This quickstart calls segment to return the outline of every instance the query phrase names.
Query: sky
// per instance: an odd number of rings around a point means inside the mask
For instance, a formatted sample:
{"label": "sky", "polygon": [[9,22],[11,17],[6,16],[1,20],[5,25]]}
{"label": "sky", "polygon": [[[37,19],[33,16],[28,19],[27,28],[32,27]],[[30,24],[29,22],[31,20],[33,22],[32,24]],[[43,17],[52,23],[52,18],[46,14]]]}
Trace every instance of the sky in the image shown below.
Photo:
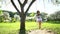
{"label": "sky", "polygon": [[[47,1],[49,0],[44,0],[44,3],[43,0],[36,0],[32,5],[29,10],[29,12],[36,12],[38,9],[40,12],[44,12],[50,14],[54,13],[55,11],[59,11],[60,10],[60,6],[53,5],[53,3],[51,3],[51,0]],[[5,5],[4,3],[0,9],[5,10],[16,12],[16,10],[11,3],[12,2],[8,3],[9,0],[5,2],[9,4]],[[29,0],[25,7],[24,6],[24,11],[26,11],[27,7],[28,7],[30,2],[32,1],[30,0]],[[19,10],[20,10],[20,7],[17,1],[18,0],[14,0],[15,3]],[[20,1],[23,2],[23,1],[24,0]],[[1,2],[0,4],[1,6]]]}

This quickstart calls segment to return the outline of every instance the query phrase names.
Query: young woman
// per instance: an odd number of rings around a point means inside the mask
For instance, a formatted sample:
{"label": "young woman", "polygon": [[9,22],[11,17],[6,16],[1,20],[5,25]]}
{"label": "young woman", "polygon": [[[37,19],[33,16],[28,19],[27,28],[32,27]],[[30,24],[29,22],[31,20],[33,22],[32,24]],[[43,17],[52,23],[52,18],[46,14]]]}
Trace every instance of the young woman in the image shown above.
{"label": "young woman", "polygon": [[37,14],[36,14],[35,18],[38,23],[39,29],[41,28],[42,18],[40,12],[41,11],[37,11]]}

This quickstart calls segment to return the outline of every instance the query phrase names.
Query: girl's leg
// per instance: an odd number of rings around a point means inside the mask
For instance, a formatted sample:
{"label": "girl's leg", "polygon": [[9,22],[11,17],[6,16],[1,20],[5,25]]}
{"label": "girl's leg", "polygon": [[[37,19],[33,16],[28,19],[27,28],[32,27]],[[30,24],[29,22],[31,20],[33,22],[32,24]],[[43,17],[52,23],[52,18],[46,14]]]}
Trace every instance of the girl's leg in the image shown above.
{"label": "girl's leg", "polygon": [[39,22],[39,30],[41,27],[41,22]]}

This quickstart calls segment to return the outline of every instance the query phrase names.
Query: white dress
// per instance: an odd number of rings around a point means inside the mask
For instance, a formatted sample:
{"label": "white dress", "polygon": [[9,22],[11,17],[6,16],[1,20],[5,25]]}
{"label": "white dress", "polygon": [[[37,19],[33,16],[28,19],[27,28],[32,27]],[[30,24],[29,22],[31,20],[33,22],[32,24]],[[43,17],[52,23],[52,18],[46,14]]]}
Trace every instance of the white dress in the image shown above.
{"label": "white dress", "polygon": [[39,15],[38,17],[36,14],[35,19],[37,22],[42,22],[42,17]]}

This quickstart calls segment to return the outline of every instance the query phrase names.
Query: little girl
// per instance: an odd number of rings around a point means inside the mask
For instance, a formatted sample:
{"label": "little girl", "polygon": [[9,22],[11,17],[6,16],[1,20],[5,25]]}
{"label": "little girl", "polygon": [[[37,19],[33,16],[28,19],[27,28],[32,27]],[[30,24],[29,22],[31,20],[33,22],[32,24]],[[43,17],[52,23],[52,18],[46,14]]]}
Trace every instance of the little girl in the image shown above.
{"label": "little girl", "polygon": [[39,28],[40,30],[41,26],[42,20],[41,16],[40,11],[37,11],[37,13],[35,17],[36,21],[38,22]]}

